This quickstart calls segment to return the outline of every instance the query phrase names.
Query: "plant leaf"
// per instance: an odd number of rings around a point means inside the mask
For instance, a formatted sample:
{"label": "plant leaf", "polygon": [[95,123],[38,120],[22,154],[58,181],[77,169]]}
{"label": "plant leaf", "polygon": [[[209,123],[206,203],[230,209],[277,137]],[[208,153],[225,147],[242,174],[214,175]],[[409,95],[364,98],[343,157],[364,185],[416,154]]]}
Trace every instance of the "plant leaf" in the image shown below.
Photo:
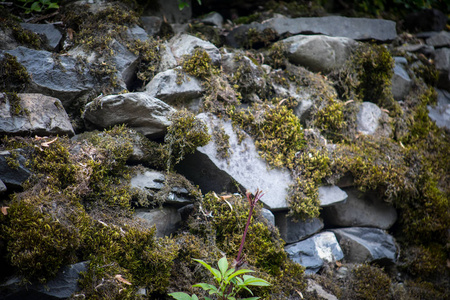
{"label": "plant leaf", "polygon": [[202,260],[198,259],[192,259],[195,261],[201,264],[211,272],[218,282],[219,282],[223,279],[222,278],[220,271],[214,268],[213,268],[208,264]]}
{"label": "plant leaf", "polygon": [[175,292],[173,293],[167,294],[177,300],[192,300],[197,299],[199,298],[194,298],[187,294],[188,293],[180,292]]}
{"label": "plant leaf", "polygon": [[261,298],[259,297],[250,297],[246,298],[241,298],[241,300],[256,300]]}
{"label": "plant leaf", "polygon": [[270,286],[271,284],[265,280],[260,278],[257,278],[252,276],[246,275],[244,275],[244,285],[259,286]]}
{"label": "plant leaf", "polygon": [[195,287],[199,287],[206,291],[210,290],[214,290],[212,291],[217,292],[217,288],[213,285],[205,283],[199,283],[192,286]]}
{"label": "plant leaf", "polygon": [[255,271],[247,269],[241,269],[239,270],[238,270],[229,276],[228,280],[230,280],[235,277],[242,274],[253,272],[255,272]]}
{"label": "plant leaf", "polygon": [[222,277],[226,277],[224,276],[228,269],[228,263],[226,258],[225,256],[221,258],[218,262],[218,266],[221,273]]}

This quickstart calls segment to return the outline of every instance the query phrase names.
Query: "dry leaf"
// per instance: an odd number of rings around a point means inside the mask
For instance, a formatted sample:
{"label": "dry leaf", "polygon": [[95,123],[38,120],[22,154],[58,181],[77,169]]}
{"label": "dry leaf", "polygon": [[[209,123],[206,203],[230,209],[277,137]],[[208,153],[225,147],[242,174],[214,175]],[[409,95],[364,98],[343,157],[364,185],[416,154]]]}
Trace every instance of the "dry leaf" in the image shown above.
{"label": "dry leaf", "polygon": [[115,279],[118,281],[128,285],[132,285],[131,283],[122,277],[122,275],[118,274],[116,276],[115,274]]}
{"label": "dry leaf", "polygon": [[4,213],[2,214],[6,216],[8,214],[7,209],[10,208],[6,206],[2,206],[1,208],[1,212]]}
{"label": "dry leaf", "polygon": [[57,136],[56,138],[52,140],[47,142],[41,143],[41,146],[45,147],[49,147],[50,144],[54,142],[59,138]]}
{"label": "dry leaf", "polygon": [[334,262],[336,263],[336,266],[340,268],[342,265],[342,263],[338,261]]}

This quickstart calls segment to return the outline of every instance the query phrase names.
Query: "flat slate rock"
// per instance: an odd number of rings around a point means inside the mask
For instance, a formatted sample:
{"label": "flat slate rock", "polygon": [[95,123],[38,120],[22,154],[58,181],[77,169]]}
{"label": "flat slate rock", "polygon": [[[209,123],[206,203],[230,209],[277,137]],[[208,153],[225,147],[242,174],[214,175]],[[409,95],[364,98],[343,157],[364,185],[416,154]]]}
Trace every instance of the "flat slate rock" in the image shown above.
{"label": "flat slate rock", "polygon": [[156,226],[156,236],[159,237],[169,236],[169,235],[174,233],[178,228],[182,219],[181,220],[181,215],[177,208],[171,207],[162,207],[164,208],[148,209],[137,209],[134,214],[133,217],[140,220],[149,225],[149,227]]}
{"label": "flat slate rock", "polygon": [[62,35],[60,31],[52,24],[41,24],[25,23],[21,23],[21,28],[29,30],[37,34],[45,36],[47,44],[51,50],[55,50],[58,46],[62,38]]}
{"label": "flat slate rock", "polygon": [[2,59],[5,52],[16,57],[17,61],[25,67],[27,71],[31,76],[31,82],[30,87],[25,91],[31,93],[39,93],[60,99],[65,108],[70,106],[74,100],[78,99],[90,92],[94,89],[94,80],[89,73],[88,68],[81,68],[78,64],[76,57],[61,55],[56,55],[51,52],[40,50],[35,50],[20,46],[12,50],[0,51],[0,60]]}
{"label": "flat slate rock", "polygon": [[248,190],[254,193],[258,188],[265,193],[261,200],[270,210],[280,210],[288,208],[287,199],[289,186],[294,183],[287,169],[270,169],[265,160],[260,157],[257,151],[252,138],[244,132],[241,133],[244,137],[241,143],[238,143],[238,137],[232,126],[231,122],[221,120],[210,114],[202,113],[197,116],[197,118],[206,122],[210,135],[214,126],[223,126],[224,131],[229,137],[229,143],[230,147],[229,158],[225,159],[218,157],[214,140],[205,146],[197,148],[197,151],[192,155],[186,156],[186,158],[175,167],[176,170],[201,188],[202,192],[214,191],[218,193],[225,192],[237,192],[236,183],[241,186],[243,191]]}
{"label": "flat slate rock", "polygon": [[289,258],[295,262],[298,263],[306,268],[305,273],[310,274],[317,273],[326,262],[331,262],[338,261],[344,258],[344,255],[334,233],[330,232],[321,232],[305,240],[286,246],[285,250]]}
{"label": "flat slate rock", "polygon": [[119,124],[125,124],[148,137],[155,138],[161,137],[165,134],[166,128],[170,125],[169,114],[175,111],[172,107],[160,100],[142,92],[135,92],[116,95],[109,95],[88,103],[85,110],[83,117],[89,124],[99,129],[107,128]]}
{"label": "flat slate rock", "polygon": [[373,262],[375,261],[384,264],[389,264],[397,262],[397,250],[396,243],[393,237],[382,230],[377,228],[357,227],[349,227],[351,228],[331,229],[329,230],[335,233],[341,247],[344,251],[345,255],[345,259],[347,262],[358,263]]}
{"label": "flat slate rock", "polygon": [[276,223],[280,233],[281,238],[288,244],[294,243],[305,239],[313,235],[323,229],[324,225],[323,221],[319,218],[315,218],[306,220],[295,220],[291,217],[287,216],[286,212],[281,212],[279,213],[275,213]]}
{"label": "flat slate rock", "polygon": [[331,206],[337,204],[345,202],[348,197],[347,193],[341,189],[337,186],[322,186],[318,188],[319,196],[320,206],[323,207]]}
{"label": "flat slate rock", "polygon": [[[25,167],[26,162],[26,158],[20,154],[20,150],[12,150],[8,151],[0,151],[0,179],[7,188],[17,189],[22,187],[22,185],[32,174],[30,170]],[[18,163],[18,167],[12,167],[7,161],[13,158]]]}
{"label": "flat slate rock", "polygon": [[429,113],[429,117],[435,122],[438,127],[442,128],[446,128],[450,130],[450,91],[441,90],[437,89],[438,95],[438,100],[436,106],[427,106]]}
{"label": "flat slate rock", "polygon": [[[74,130],[71,124],[70,119],[65,110],[60,100],[52,97],[39,94],[17,94],[19,101],[13,106],[4,94],[0,94],[0,134],[19,135],[39,135],[43,136],[48,135],[65,135],[74,136]],[[18,114],[14,112],[14,106],[19,105],[23,111]]]}

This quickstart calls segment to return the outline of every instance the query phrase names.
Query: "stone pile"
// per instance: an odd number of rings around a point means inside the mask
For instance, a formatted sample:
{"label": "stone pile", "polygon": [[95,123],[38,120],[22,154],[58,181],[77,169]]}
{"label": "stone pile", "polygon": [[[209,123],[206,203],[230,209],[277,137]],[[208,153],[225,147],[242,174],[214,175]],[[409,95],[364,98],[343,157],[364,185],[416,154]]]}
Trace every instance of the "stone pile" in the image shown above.
{"label": "stone pile", "polygon": [[[321,186],[318,191],[322,210],[321,217],[298,222],[288,215],[288,189],[294,179],[287,169],[270,169],[258,153],[252,137],[244,132],[237,134],[230,121],[221,119],[211,113],[200,113],[196,117],[207,124],[211,135],[213,126],[222,126],[229,138],[231,152],[228,158],[220,158],[212,141],[181,162],[175,169],[201,188],[202,192],[237,192],[237,188],[253,191],[260,189],[265,192],[263,199],[266,218],[277,226],[286,244],[286,251],[291,259],[303,265],[309,273],[317,272],[327,263],[342,260],[355,263],[372,262],[388,265],[396,263],[398,250],[394,238],[387,232],[397,221],[396,209],[381,200],[380,195],[360,192],[351,183]],[[179,83],[182,59],[186,55],[192,55],[196,49],[203,49],[210,55],[212,65],[223,66],[223,72],[236,72],[233,56],[240,50],[220,49],[209,42],[185,33],[179,33],[166,42],[157,74],[142,89],[127,93],[117,93],[134,85],[137,57],[118,41],[114,41],[111,46],[114,51],[119,89],[110,95],[100,95],[83,107],[83,119],[88,130],[108,128],[115,125],[125,124],[151,140],[163,138],[170,123],[169,117],[179,102],[196,112],[206,88],[199,79],[188,75]],[[82,132],[74,132],[68,112],[95,93],[97,81],[79,63],[76,57],[85,57],[87,65],[102,59],[99,55],[77,47],[64,54],[53,52],[65,39],[55,26],[23,23],[23,27],[47,37],[48,42],[44,50],[35,50],[9,43],[1,43],[0,61],[8,54],[14,56],[32,77],[29,89],[18,95],[20,104],[28,113],[19,116],[13,112],[13,105],[0,93],[0,133],[4,135],[66,135],[71,137]],[[298,18],[276,17],[265,22],[236,27],[226,37],[227,44],[233,47],[241,47],[245,41],[241,39],[250,28],[259,32],[270,30],[274,32],[273,42],[277,40],[287,46],[287,57],[292,64],[326,74],[343,66],[357,45],[367,40],[390,42],[397,38],[395,23],[388,20],[338,17]],[[406,58],[408,53],[424,53],[434,57],[435,66],[440,71],[438,106],[428,107],[430,116],[438,126],[450,129],[450,32],[437,31],[418,36],[426,43],[402,45],[398,47],[405,51],[405,57],[395,57],[395,64],[392,91],[396,100],[402,101],[412,86],[411,66]],[[158,236],[170,235],[176,231],[181,220],[183,211],[192,201],[183,188],[173,188],[163,209],[139,208],[134,216],[156,227]],[[14,168],[8,165],[9,152],[0,152],[0,193],[6,194],[18,189],[32,173],[19,157],[20,167]],[[365,102],[359,106],[356,126],[361,135],[377,135],[381,121],[388,116],[375,103]],[[131,187],[154,194],[165,186],[164,173],[143,167],[143,172],[131,177]],[[307,118],[306,110],[313,105],[309,92],[293,85],[290,90],[273,83],[275,93],[286,93],[300,100],[296,111],[302,121]],[[146,39],[159,33],[162,20],[156,16],[144,16],[143,20],[144,28],[137,27],[130,29],[129,40]],[[247,57],[249,63],[261,77],[254,80],[254,85],[261,86],[272,83],[261,81],[274,71],[268,66],[257,66]],[[222,20],[219,14],[204,20],[220,28]],[[61,300],[69,295],[50,295]],[[42,287],[35,287],[32,291],[44,292]],[[53,290],[51,281],[44,290]],[[70,266],[80,271],[84,267]],[[283,39],[287,33],[292,36]]]}

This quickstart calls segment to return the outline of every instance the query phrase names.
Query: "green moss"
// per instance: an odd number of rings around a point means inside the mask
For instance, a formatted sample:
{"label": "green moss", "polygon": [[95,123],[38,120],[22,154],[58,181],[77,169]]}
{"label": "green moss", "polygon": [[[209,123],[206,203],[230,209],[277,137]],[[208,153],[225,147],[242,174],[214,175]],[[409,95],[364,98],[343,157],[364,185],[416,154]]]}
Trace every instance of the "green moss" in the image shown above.
{"label": "green moss", "polygon": [[350,294],[348,299],[356,299],[379,300],[392,299],[392,295],[390,291],[391,287],[391,281],[389,277],[383,270],[373,266],[367,265],[362,265],[352,270],[352,280],[350,288]]}
{"label": "green moss", "polygon": [[190,75],[203,79],[210,77],[213,71],[212,61],[208,53],[204,50],[199,48],[195,50],[191,56],[186,57],[183,63],[183,70]]}
{"label": "green moss", "polygon": [[336,140],[342,137],[342,132],[345,127],[344,110],[344,105],[342,102],[334,100],[317,112],[314,119],[314,125],[318,128],[330,138]]}
{"label": "green moss", "polygon": [[145,41],[138,40],[134,41],[134,44],[127,44],[128,49],[138,56],[137,78],[142,81],[143,85],[144,85],[150,81],[158,71],[158,68],[161,60],[160,53],[164,46],[162,45],[161,41],[150,38]]}
{"label": "green moss", "polygon": [[293,169],[293,161],[296,153],[302,149],[304,145],[304,140],[302,127],[298,118],[294,115],[292,111],[285,106],[265,107],[254,105],[252,109],[239,111],[231,110],[229,112],[234,125],[240,127],[256,138],[255,144],[259,151],[260,156],[266,160],[271,166],[276,167],[286,166]]}
{"label": "green moss", "polygon": [[11,33],[15,40],[20,44],[34,49],[38,49],[41,47],[42,41],[41,37],[37,34],[29,30],[23,29],[20,23],[22,20],[13,15],[8,12],[8,9],[5,8],[0,11],[0,28],[6,31],[6,35]]}
{"label": "green moss", "polygon": [[[15,57],[7,53],[3,53],[3,58],[0,62],[0,91],[5,92],[15,93],[22,92],[30,82],[30,76],[27,71],[25,67],[20,64]],[[14,96],[14,93],[9,95]],[[14,100],[13,103],[17,103]]]}
{"label": "green moss", "polygon": [[255,28],[249,28],[243,35],[243,36],[239,38],[241,46],[247,49],[257,49],[262,47],[266,47],[272,43],[276,39],[277,35],[276,31],[270,28],[265,28],[262,32]]}
{"label": "green moss", "polygon": [[419,61],[422,63],[412,68],[413,71],[416,76],[422,78],[427,85],[432,86],[436,86],[438,82],[439,75],[439,71],[436,69],[435,65],[429,62],[425,57],[421,56],[419,56]]}
{"label": "green moss", "polygon": [[226,133],[223,127],[224,126],[215,125],[213,129],[212,135],[214,143],[216,147],[217,157],[221,159],[226,159],[230,157],[230,147],[229,140],[230,136]]}
{"label": "green moss", "polygon": [[287,51],[286,47],[287,47],[285,43],[275,43],[270,46],[269,51],[267,56],[268,58],[268,62],[273,68],[277,69],[281,68],[285,68],[287,63],[287,57],[286,53]]}
{"label": "green moss", "polygon": [[186,154],[193,153],[197,147],[206,145],[210,140],[210,136],[206,124],[202,121],[195,118],[194,114],[186,110],[180,110],[171,115],[172,124],[168,127],[164,146],[167,150],[169,157],[167,164],[167,170],[170,170],[183,159]]}

